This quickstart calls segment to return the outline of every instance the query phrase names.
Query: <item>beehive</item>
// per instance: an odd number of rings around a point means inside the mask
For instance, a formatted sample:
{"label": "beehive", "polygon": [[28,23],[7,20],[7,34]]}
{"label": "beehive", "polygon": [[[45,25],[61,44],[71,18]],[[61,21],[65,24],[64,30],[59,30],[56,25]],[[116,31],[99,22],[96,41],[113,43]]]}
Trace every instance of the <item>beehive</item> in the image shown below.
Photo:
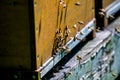
{"label": "beehive", "polygon": [[24,69],[31,70],[35,70],[38,68],[49,59],[52,55],[56,53],[58,49],[66,44],[70,39],[70,37],[74,37],[76,33],[82,29],[88,23],[94,18],[94,0],[51,0],[53,1],[47,0],[0,0],[0,50],[0,65],[1,69],[4,68],[11,68],[18,69],[22,67]]}

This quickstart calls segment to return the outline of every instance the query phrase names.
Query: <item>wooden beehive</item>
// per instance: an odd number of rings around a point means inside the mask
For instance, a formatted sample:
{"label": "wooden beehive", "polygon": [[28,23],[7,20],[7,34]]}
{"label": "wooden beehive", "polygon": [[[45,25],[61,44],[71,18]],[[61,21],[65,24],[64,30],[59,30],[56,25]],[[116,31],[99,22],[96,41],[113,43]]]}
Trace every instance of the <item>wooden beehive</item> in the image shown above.
{"label": "wooden beehive", "polygon": [[59,48],[60,47],[65,45],[70,38],[70,37],[74,37],[77,31],[81,30],[84,26],[94,18],[94,0],[51,0],[53,1],[47,0],[0,0],[0,65],[1,69],[4,68],[12,68],[17,69],[21,68],[31,70],[35,70],[45,63]]}
{"label": "wooden beehive", "polygon": [[70,38],[70,37],[74,37],[77,31],[81,30],[84,26],[94,18],[94,0],[59,0],[47,1],[49,0],[34,0],[34,8],[35,24],[36,42],[36,50],[37,64],[37,68],[39,67],[53,55],[59,48],[60,47],[65,45]]}

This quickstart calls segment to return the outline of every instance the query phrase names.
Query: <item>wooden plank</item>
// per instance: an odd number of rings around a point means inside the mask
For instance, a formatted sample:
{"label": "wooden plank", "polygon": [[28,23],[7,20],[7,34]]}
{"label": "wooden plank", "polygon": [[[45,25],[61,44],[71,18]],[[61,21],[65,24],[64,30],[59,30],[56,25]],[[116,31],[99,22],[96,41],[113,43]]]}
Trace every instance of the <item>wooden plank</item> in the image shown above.
{"label": "wooden plank", "polygon": [[[32,46],[31,40],[33,39],[29,39],[33,37],[34,40],[34,36],[31,36],[30,33],[32,28],[30,26],[31,22],[29,25],[29,4],[28,0],[19,0],[15,1],[11,0],[10,1],[6,0],[1,0],[0,3],[0,34],[0,67],[6,68],[23,68],[31,70],[32,69],[31,64],[31,44]],[[34,41],[33,42],[34,44]]]}
{"label": "wooden plank", "polygon": [[[85,2],[87,1],[79,0],[81,1],[75,0],[70,0],[68,6],[68,10],[66,18],[66,24],[68,25],[71,32],[69,37],[73,37],[76,33],[77,31],[82,29],[84,27],[85,23],[86,23],[85,18]],[[84,24],[84,25],[81,25],[77,22],[82,21]],[[76,3],[80,3],[80,5],[76,5]],[[76,29],[72,27],[74,26],[76,25]]]}
{"label": "wooden plank", "polygon": [[56,32],[57,18],[58,1],[56,0],[52,1],[44,0],[45,1],[41,0],[34,0],[34,4],[35,16],[35,25],[36,41],[36,52],[37,56],[36,54],[37,60],[37,67],[39,67],[47,60],[52,56],[52,49],[54,40],[55,32]]}

